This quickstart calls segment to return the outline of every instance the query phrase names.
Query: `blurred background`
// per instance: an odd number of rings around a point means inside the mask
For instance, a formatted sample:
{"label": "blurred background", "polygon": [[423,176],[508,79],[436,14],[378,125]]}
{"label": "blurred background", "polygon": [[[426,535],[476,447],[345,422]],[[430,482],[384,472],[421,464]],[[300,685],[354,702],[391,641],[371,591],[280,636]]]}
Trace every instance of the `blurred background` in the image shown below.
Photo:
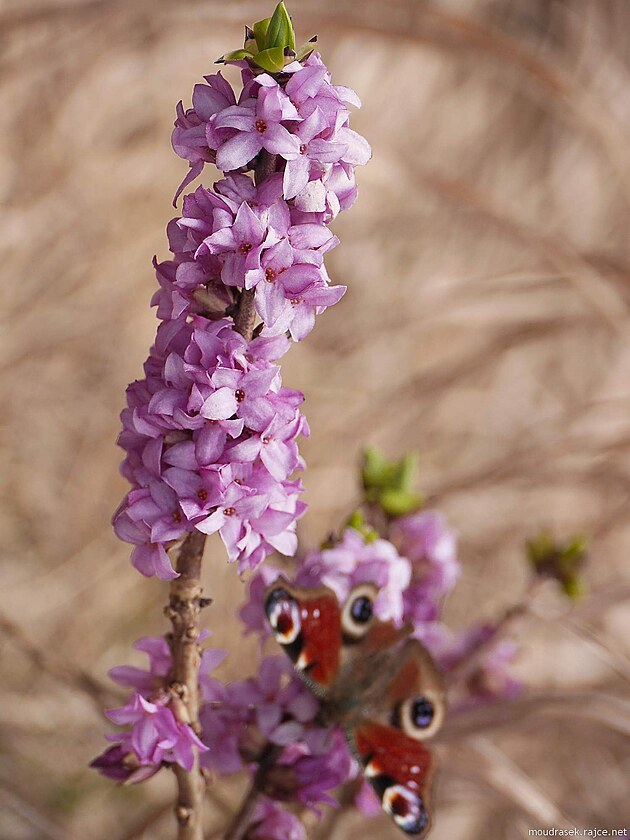
{"label": "blurred background", "polygon": [[[312,437],[303,443],[309,512],[299,528],[302,548],[314,546],[346,516],[357,497],[357,462],[362,446],[372,442],[394,458],[413,448],[421,454],[420,486],[459,532],[464,575],[445,612],[453,627],[502,612],[526,587],[523,540],[547,526],[560,539],[577,532],[590,534],[589,597],[571,610],[551,593],[521,628],[520,676],[536,691],[566,690],[577,700],[559,715],[535,717],[453,751],[440,779],[435,840],[526,837],[531,826],[629,827],[630,643],[630,237],[630,4],[625,0],[292,0],[289,5],[300,41],[314,34],[337,83],[353,86],[364,102],[352,125],[372,143],[374,160],[359,172],[360,200],[332,226],[342,242],[327,261],[332,279],[350,288],[342,303],[321,317],[313,334],[283,359],[284,384],[304,390]],[[108,521],[125,490],[115,443],[126,384],[138,376],[157,324],[148,303],[155,286],[150,257],[167,255],[164,227],[172,215],[171,198],[187,167],[169,148],[175,105],[226,50],[241,46],[243,26],[271,13],[273,3],[202,0],[4,0],[0,5],[0,167],[2,282],[3,490],[0,525],[4,561],[0,570],[0,839],[173,838],[172,779],[164,772],[145,786],[119,788],[86,767],[104,745],[101,704],[118,700],[105,675],[115,663],[141,664],[129,645],[140,635],[165,632],[166,585],[141,578],[128,564],[129,548],[115,540]],[[204,615],[217,645],[234,652],[219,673],[227,679],[246,676],[256,653],[235,618],[244,590],[219,543],[209,540],[205,589],[216,602]],[[313,837],[398,837],[383,817],[370,822],[347,811]],[[207,836],[219,831],[244,790],[239,779],[212,787]],[[588,719],[595,701],[604,713]]]}

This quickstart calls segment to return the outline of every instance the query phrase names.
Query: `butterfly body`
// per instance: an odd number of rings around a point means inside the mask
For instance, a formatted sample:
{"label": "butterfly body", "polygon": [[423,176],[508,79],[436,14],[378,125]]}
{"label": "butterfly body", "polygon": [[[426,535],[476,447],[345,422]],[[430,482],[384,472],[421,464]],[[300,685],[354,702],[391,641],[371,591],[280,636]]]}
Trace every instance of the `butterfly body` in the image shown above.
{"label": "butterfly body", "polygon": [[417,837],[425,834],[429,826],[430,788],[434,764],[432,754],[423,742],[440,727],[444,714],[444,702],[440,676],[429,654],[419,641],[411,637],[411,626],[396,627],[392,622],[381,622],[375,617],[373,607],[378,591],[372,584],[361,585],[351,592],[343,607],[329,588],[298,589],[281,579],[269,589],[266,598],[266,613],[276,638],[291,658],[299,674],[321,700],[323,723],[341,725],[351,749],[381,801],[383,808],[406,834]]}

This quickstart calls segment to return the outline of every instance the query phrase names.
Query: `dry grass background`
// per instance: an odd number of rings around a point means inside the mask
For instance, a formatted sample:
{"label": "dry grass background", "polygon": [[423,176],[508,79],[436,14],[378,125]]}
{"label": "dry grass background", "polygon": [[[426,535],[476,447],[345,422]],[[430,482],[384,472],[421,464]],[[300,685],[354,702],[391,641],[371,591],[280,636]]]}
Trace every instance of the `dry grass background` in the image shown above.
{"label": "dry grass background", "polygon": [[[423,487],[459,530],[465,575],[446,612],[455,627],[518,599],[525,582],[522,540],[547,525],[560,537],[579,530],[594,535],[588,577],[593,597],[571,613],[551,593],[522,630],[521,674],[537,689],[581,690],[587,716],[594,691],[625,701],[604,725],[568,710],[559,716],[530,718],[483,741],[458,745],[443,764],[435,840],[522,837],[541,821],[602,828],[629,827],[630,526],[627,515],[630,490],[630,95],[630,6],[626,0],[363,0],[294,0],[290,5],[300,35],[315,33],[336,79],[357,89],[365,103],[353,123],[373,144],[374,160],[360,175],[360,201],[335,224],[343,245],[330,255],[330,274],[350,291],[284,363],[284,382],[305,391],[312,436],[305,444],[309,513],[301,528],[302,545],[311,546],[337,524],[353,503],[358,450],[369,441],[396,457],[409,448],[421,451]],[[165,587],[130,570],[127,547],[114,540],[108,518],[125,489],[114,444],[125,384],[138,375],[156,324],[147,304],[154,287],[150,257],[167,253],[163,229],[172,212],[169,202],[186,166],[168,147],[174,105],[226,49],[239,45],[243,25],[269,13],[270,4],[208,0],[5,0],[0,6],[2,261],[3,504],[0,509],[2,611],[13,623],[0,638],[0,838],[172,838],[171,817],[159,810],[173,788],[168,774],[138,788],[117,788],[85,767],[102,746],[105,726],[96,704],[67,669],[85,669],[102,680],[108,667],[133,659],[129,644],[141,634],[164,631]],[[217,601],[206,615],[218,645],[243,652],[227,661],[225,677],[243,676],[253,659],[234,616],[243,588],[217,543],[210,543],[205,588]],[[320,837],[397,837],[384,819],[365,824],[346,813]],[[207,825],[212,835],[243,788],[241,781],[215,787]],[[48,657],[26,655],[17,627]]]}

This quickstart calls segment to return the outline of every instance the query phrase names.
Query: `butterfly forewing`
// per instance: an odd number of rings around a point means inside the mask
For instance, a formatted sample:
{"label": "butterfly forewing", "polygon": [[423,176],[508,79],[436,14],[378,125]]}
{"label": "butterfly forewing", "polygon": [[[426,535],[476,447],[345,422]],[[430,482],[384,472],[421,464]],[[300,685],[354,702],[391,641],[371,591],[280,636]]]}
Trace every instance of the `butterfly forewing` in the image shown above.
{"label": "butterfly forewing", "polygon": [[325,693],[336,677],[339,666],[341,640],[340,607],[335,595],[330,589],[300,589],[292,587],[284,580],[280,580],[268,590],[265,603],[265,610],[276,639],[283,647],[294,663],[296,668],[320,694]]}

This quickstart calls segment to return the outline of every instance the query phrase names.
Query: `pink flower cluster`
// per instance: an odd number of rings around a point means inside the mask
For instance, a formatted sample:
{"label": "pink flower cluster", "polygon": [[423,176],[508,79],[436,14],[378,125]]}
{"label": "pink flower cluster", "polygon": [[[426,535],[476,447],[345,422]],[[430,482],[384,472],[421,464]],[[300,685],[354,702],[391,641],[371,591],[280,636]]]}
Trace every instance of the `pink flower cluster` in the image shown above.
{"label": "pink flower cluster", "polygon": [[[448,630],[439,620],[443,598],[452,590],[459,576],[460,564],[457,558],[455,533],[448,527],[443,516],[436,511],[422,511],[394,521],[393,527],[399,536],[398,547],[386,539],[367,540],[354,528],[346,528],[336,545],[308,554],[301,563],[294,577],[295,585],[307,587],[326,586],[333,590],[343,605],[353,587],[363,583],[373,583],[379,590],[374,606],[375,613],[382,621],[392,621],[400,626],[407,621],[413,625],[416,634],[433,651],[448,638]],[[241,612],[241,617],[249,629],[266,635],[270,633],[263,606],[263,592],[281,574],[277,568],[267,565],[250,581],[249,600]]]}
{"label": "pink flower cluster", "polygon": [[313,329],[316,315],[337,302],[346,290],[346,286],[330,286],[323,260],[325,253],[339,243],[325,223],[316,219],[309,221],[283,198],[281,173],[274,173],[257,187],[247,175],[235,173],[217,182],[213,191],[200,187],[184,199],[182,216],[168,226],[169,245],[175,259],[155,264],[160,288],[153,301],[161,318],[178,317],[183,311],[206,312],[209,304],[220,302],[229,307],[233,288],[254,290],[254,305],[263,325],[262,334],[268,336],[289,333],[296,342],[302,339]]}
{"label": "pink flower cluster", "polygon": [[[380,590],[373,608],[379,619],[401,625],[408,621],[413,627],[414,633],[430,650],[442,670],[447,671],[459,665],[479,643],[492,639],[494,628],[490,625],[476,625],[459,632],[452,632],[441,620],[442,603],[459,578],[461,567],[458,559],[456,534],[447,524],[444,516],[437,511],[425,510],[392,521],[392,540],[366,538],[354,528],[348,527],[333,546],[309,553],[300,564],[291,581],[298,586],[307,587],[328,586],[343,604],[353,588],[362,583],[372,583]],[[465,687],[465,695],[458,708],[515,696],[521,691],[521,684],[508,672],[516,650],[510,642],[500,642],[488,648]],[[258,633],[263,641],[271,632],[263,609],[266,589],[282,572],[266,563],[250,580],[248,601],[241,610],[241,617],[248,630]],[[354,802],[367,817],[380,812],[380,805],[369,785],[363,783]],[[341,781],[348,781],[356,777],[356,766],[343,763],[341,758],[346,744],[332,741],[332,766],[345,768],[346,776]],[[317,761],[321,765],[325,756],[318,756]]]}
{"label": "pink flower cluster", "polygon": [[205,77],[207,84],[199,84],[194,87],[191,109],[185,110],[179,103],[172,141],[175,152],[188,161],[191,168],[180,189],[199,175],[207,162],[213,162],[224,171],[234,171],[246,166],[263,150],[278,157],[283,171],[282,189],[285,199],[292,200],[297,211],[305,213],[310,221],[329,221],[353,203],[356,197],[354,166],[368,163],[371,153],[368,143],[348,126],[350,115],[348,105],[360,107],[360,100],[352,89],[332,84],[330,74],[318,53],[313,53],[304,63],[294,62],[283,69],[284,83],[265,73],[256,74],[243,61],[242,66],[243,87],[237,103],[234,91],[220,73]]}
{"label": "pink flower cluster", "polygon": [[[259,822],[278,826],[278,831],[290,829],[289,833],[276,835],[280,838],[299,831],[273,801],[296,801],[313,808],[322,803],[336,804],[328,792],[356,774],[357,769],[340,732],[317,724],[319,702],[298,677],[288,659],[282,655],[262,659],[257,677],[224,684],[211,675],[226,657],[226,651],[209,648],[203,650],[199,676],[201,695],[200,719],[202,730],[200,740],[189,725],[177,721],[172,709],[173,698],[163,687],[172,662],[168,644],[164,638],[143,638],[134,645],[149,656],[149,670],[125,666],[112,669],[109,676],[121,685],[134,690],[129,702],[120,708],[107,710],[106,714],[112,722],[127,727],[124,732],[107,736],[114,744],[92,762],[92,766],[111,779],[128,783],[141,782],[153,775],[164,765],[177,763],[189,771],[193,765],[193,749],[198,749],[202,766],[210,772],[223,775],[254,767],[270,744],[280,749],[264,788],[269,798],[259,812]],[[261,838],[277,836],[260,833]]]}
{"label": "pink flower cluster", "polygon": [[252,816],[251,823],[246,836],[248,840],[307,840],[306,830],[300,819],[295,815],[287,811],[274,800],[267,797],[260,797]]}
{"label": "pink flower cluster", "polygon": [[[107,717],[115,724],[128,727],[123,733],[106,736],[114,744],[90,764],[104,775],[117,781],[135,783],[143,781],[158,772],[162,765],[175,763],[190,771],[194,761],[194,749],[203,754],[208,749],[197,736],[190,726],[178,720],[172,709],[173,698],[163,687],[172,662],[170,650],[164,638],[147,637],[136,642],[135,647],[149,655],[149,670],[125,666],[115,668],[110,671],[110,677],[121,685],[135,689],[127,705],[119,708],[106,710]],[[208,680],[210,672],[227,656],[223,651],[208,649],[203,653],[201,666]]]}
{"label": "pink flower cluster", "polygon": [[[257,676],[225,684],[211,675],[226,655],[221,650],[205,649],[199,676],[201,699],[199,740],[191,728],[175,720],[164,685],[171,666],[171,655],[165,639],[141,639],[135,646],[150,655],[149,671],[128,667],[113,668],[111,678],[135,691],[129,704],[107,713],[114,722],[129,726],[125,733],[109,737],[115,743],[92,763],[105,775],[128,782],[141,781],[169,762],[190,766],[192,747],[199,750],[201,764],[208,772],[222,776],[246,769],[252,774],[273,748],[276,752],[265,774],[265,796],[260,800],[248,836],[266,838],[305,837],[301,821],[281,808],[280,802],[299,802],[317,810],[320,804],[336,804],[330,793],[338,786],[357,777],[358,768],[339,729],[318,723],[319,701],[299,679],[288,658],[282,655],[262,658]],[[352,589],[363,582],[377,585],[379,592],[374,609],[379,618],[399,624],[411,622],[415,635],[426,643],[444,672],[456,667],[483,643],[493,640],[494,626],[478,624],[454,634],[441,620],[442,603],[460,575],[455,536],[441,513],[428,509],[392,521],[393,542],[367,537],[349,526],[333,546],[309,553],[298,566],[292,582],[303,587],[329,586],[343,604]],[[467,680],[455,705],[459,709],[520,693],[521,685],[508,671],[516,652],[511,642],[499,642],[489,648]],[[264,641],[270,633],[264,610],[264,595],[268,585],[280,575],[279,570],[265,564],[250,580],[248,600],[241,612],[243,623]],[[369,817],[381,809],[370,786],[362,784],[355,803]]]}
{"label": "pink flower cluster", "polygon": [[[173,134],[174,149],[192,165],[180,191],[211,161],[226,173],[210,190],[202,186],[184,198],[182,216],[169,222],[167,230],[172,259],[154,263],[159,287],[153,299],[161,323],[142,378],[129,386],[119,442],[127,454],[121,470],[133,487],[113,516],[117,536],[133,545],[132,563],[143,574],[168,579],[176,576],[167,549],[194,529],[210,534],[218,531],[239,571],[256,567],[273,550],[290,556],[296,549],[295,524],[306,508],[299,500],[302,485],[291,476],[303,466],[295,440],[309,429],[298,408],[304,397],[282,386],[277,360],[293,341],[302,340],[313,328],[316,316],[342,298],[345,286],[331,286],[323,256],[338,243],[327,224],[356,198],[354,167],[370,159],[368,143],[348,127],[348,104],[360,105],[353,91],[333,85],[320,57],[312,54],[303,64],[294,61],[278,78],[243,67],[243,90],[238,98],[221,74],[206,77],[206,84],[195,85],[192,109],[184,112],[180,102]],[[243,295],[251,295],[259,323],[253,342],[237,333],[234,320]],[[257,171],[257,184],[246,172]]]}
{"label": "pink flower cluster", "polygon": [[202,685],[204,703],[201,709],[202,739],[208,750],[201,757],[202,766],[219,774],[233,773],[259,760],[271,744],[281,749],[266,779],[265,792],[273,799],[280,801],[298,801],[310,807],[323,803],[336,804],[328,792],[357,773],[356,765],[349,753],[341,733],[317,724],[316,717],[319,710],[319,701],[297,676],[287,658],[282,655],[262,659],[257,677],[234,682],[224,686],[216,681]]}
{"label": "pink flower cluster", "polygon": [[257,565],[272,549],[291,555],[296,548],[295,523],[306,507],[298,498],[302,486],[288,477],[302,465],[295,440],[299,434],[308,434],[308,425],[297,409],[303,398],[301,394],[282,387],[279,367],[270,361],[285,353],[290,343],[285,337],[259,338],[247,343],[226,318],[214,322],[197,315],[163,322],[158,329],[155,345],[145,366],[145,378],[128,386],[128,406],[122,413],[123,430],[118,441],[128,453],[121,470],[134,486],[113,517],[117,536],[135,545],[131,561],[141,573],[167,579],[176,576],[164,546],[195,528],[208,534],[219,531],[232,561],[238,561],[240,568]]}

